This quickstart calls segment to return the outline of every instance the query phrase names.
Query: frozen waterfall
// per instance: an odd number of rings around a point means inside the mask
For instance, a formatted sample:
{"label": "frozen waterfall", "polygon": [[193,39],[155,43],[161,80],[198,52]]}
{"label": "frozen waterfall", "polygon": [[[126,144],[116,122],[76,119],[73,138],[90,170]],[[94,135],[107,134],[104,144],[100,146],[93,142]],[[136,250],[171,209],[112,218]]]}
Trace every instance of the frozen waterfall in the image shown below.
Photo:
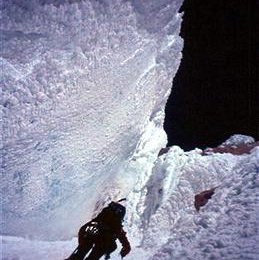
{"label": "frozen waterfall", "polygon": [[145,1],[106,0],[102,1],[1,0],[1,33],[2,37],[1,60],[2,65],[1,78],[3,96],[1,101],[2,123],[1,169],[2,215],[1,233],[7,235],[56,240],[72,237],[83,222],[91,217],[97,201],[105,201],[108,197],[113,199],[127,195],[135,184],[141,172],[132,173],[129,163],[146,142],[150,148],[150,162],[154,160],[160,148],[166,144],[166,137],[163,131],[164,107],[172,85],[172,80],[181,60],[182,39],[178,36],[182,17],[178,12],[183,0]]}

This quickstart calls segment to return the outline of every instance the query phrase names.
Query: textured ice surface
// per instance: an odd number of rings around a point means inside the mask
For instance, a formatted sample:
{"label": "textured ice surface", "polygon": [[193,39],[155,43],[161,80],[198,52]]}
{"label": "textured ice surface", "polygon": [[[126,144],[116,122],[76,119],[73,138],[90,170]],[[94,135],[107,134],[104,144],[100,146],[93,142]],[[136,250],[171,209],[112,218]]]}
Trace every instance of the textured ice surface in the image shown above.
{"label": "textured ice surface", "polygon": [[[178,36],[181,18],[177,12],[182,1],[121,1],[64,1],[38,0],[0,0],[1,10],[1,112],[2,135],[1,142],[1,187],[2,209],[0,251],[4,260],[17,259],[32,260],[39,259],[60,260],[69,255],[76,244],[76,239],[72,239],[72,235],[76,235],[79,225],[90,218],[93,211],[98,209],[110,198],[115,199],[128,194],[126,228],[133,249],[127,259],[137,260],[150,259],[259,259],[258,220],[259,202],[259,151],[256,147],[248,155],[210,154],[204,157],[199,149],[187,153],[178,147],[172,147],[169,152],[157,158],[158,150],[166,144],[166,137],[163,130],[164,106],[170,90],[172,79],[180,62],[182,42]],[[212,187],[217,187],[212,199],[197,213],[193,205],[195,194]],[[227,145],[253,142],[251,138],[236,136],[227,141]],[[58,240],[69,238],[64,241],[37,241],[51,239]],[[117,250],[111,259],[119,259]]]}
{"label": "textured ice surface", "polygon": [[178,36],[182,16],[177,13],[183,0],[145,1],[126,1],[120,0],[108,1],[79,1],[1,0],[1,81],[3,89],[1,104],[3,130],[1,153],[2,160],[1,169],[2,214],[1,233],[9,235],[35,237],[39,239],[58,239],[67,238],[76,233],[80,224],[91,216],[97,200],[104,200],[111,193],[114,199],[128,193],[138,177],[137,173],[132,172],[120,182],[124,175],[128,159],[133,155],[147,126],[151,126],[156,135],[148,137],[154,141],[154,152],[158,151],[167,141],[162,129],[165,103],[169,94],[173,77],[181,60],[182,39]]}
{"label": "textured ice surface", "polygon": [[[135,232],[135,237],[138,237],[140,248],[148,252],[143,259],[237,259],[259,259],[259,221],[258,217],[259,211],[259,147],[254,148],[249,155],[213,154],[206,156],[202,156],[202,151],[197,149],[188,153],[175,146],[167,153],[158,158],[147,182],[141,189],[141,194],[133,192],[130,200],[139,199],[136,208],[140,210],[139,215],[134,212],[129,218],[129,225]],[[201,208],[199,214],[194,207],[194,195],[200,192],[217,186],[212,198],[205,207]],[[140,219],[139,223],[134,219]]]}
{"label": "textured ice surface", "polygon": [[[254,148],[251,154],[242,155],[222,154],[212,154],[202,157],[202,151],[198,149],[186,153],[178,147],[172,147],[168,153],[160,156],[152,167],[150,156],[152,149],[144,140],[141,147],[144,152],[138,154],[131,166],[131,170],[144,172],[145,174],[138,182],[128,198],[127,207],[127,217],[125,225],[132,246],[132,250],[126,259],[133,260],[156,259],[162,260],[181,259],[197,260],[204,259],[222,259],[226,260],[241,259],[257,260],[259,255],[259,161],[259,147]],[[61,260],[70,254],[76,245],[76,239],[70,241],[50,242],[31,241],[19,238],[3,237],[3,251],[6,259],[18,259],[31,260],[38,259]],[[194,194],[213,187],[217,187],[215,193],[206,205],[200,209],[199,214],[194,207]],[[112,254],[111,259],[119,259],[118,250]]]}
{"label": "textured ice surface", "polygon": [[232,135],[229,139],[224,142],[223,142],[221,146],[237,146],[237,145],[253,143],[255,142],[255,139],[252,137],[244,135],[238,134],[234,134],[236,135]]}

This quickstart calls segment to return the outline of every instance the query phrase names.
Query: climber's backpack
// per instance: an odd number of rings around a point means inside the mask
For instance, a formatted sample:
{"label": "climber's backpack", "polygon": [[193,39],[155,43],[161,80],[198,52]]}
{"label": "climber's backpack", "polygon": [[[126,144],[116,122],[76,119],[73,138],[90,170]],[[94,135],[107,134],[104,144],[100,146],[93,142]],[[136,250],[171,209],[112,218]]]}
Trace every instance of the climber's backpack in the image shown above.
{"label": "climber's backpack", "polygon": [[79,240],[84,240],[88,238],[89,238],[93,239],[98,238],[99,235],[103,235],[105,233],[111,233],[119,227],[120,227],[126,213],[126,208],[122,205],[119,202],[126,199],[122,199],[117,202],[112,202],[99,213],[96,218],[82,226],[79,231]]}

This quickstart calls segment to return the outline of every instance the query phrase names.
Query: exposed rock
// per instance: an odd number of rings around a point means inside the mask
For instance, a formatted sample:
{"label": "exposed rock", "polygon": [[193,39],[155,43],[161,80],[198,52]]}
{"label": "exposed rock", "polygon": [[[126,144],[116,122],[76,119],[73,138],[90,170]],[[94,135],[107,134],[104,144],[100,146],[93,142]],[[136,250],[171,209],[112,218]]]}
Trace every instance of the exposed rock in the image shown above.
{"label": "exposed rock", "polygon": [[203,151],[203,155],[207,155],[213,153],[230,153],[236,155],[248,154],[254,147],[259,146],[259,141],[252,143],[245,143],[237,145],[221,145],[217,147],[213,148],[208,148]]}
{"label": "exposed rock", "polygon": [[160,156],[166,153],[170,150],[170,147],[167,147],[163,148],[159,151],[158,156]]}
{"label": "exposed rock", "polygon": [[207,204],[208,200],[211,199],[212,195],[213,195],[216,188],[211,188],[213,189],[206,190],[196,195],[195,196],[195,200],[194,205],[197,211],[199,211],[200,207],[201,207]]}

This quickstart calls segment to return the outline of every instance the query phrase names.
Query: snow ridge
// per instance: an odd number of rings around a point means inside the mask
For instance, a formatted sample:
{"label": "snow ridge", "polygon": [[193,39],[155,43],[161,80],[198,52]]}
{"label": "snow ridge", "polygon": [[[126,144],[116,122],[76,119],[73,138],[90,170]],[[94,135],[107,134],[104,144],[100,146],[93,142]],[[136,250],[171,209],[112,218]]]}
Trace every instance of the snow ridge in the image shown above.
{"label": "snow ridge", "polygon": [[[146,191],[145,198],[139,199],[144,209],[141,216],[142,222],[136,228],[143,231],[143,236],[138,243],[144,249],[145,255],[143,259],[249,259],[258,259],[259,253],[258,243],[259,239],[258,229],[259,191],[259,147],[254,148],[251,154],[238,156],[230,154],[212,154],[204,157],[201,150],[197,149],[190,152],[185,152],[178,147],[172,147],[167,154],[160,156],[157,160],[149,179],[142,189]],[[215,193],[206,205],[197,213],[194,207],[194,195],[202,191],[216,187]]]}

